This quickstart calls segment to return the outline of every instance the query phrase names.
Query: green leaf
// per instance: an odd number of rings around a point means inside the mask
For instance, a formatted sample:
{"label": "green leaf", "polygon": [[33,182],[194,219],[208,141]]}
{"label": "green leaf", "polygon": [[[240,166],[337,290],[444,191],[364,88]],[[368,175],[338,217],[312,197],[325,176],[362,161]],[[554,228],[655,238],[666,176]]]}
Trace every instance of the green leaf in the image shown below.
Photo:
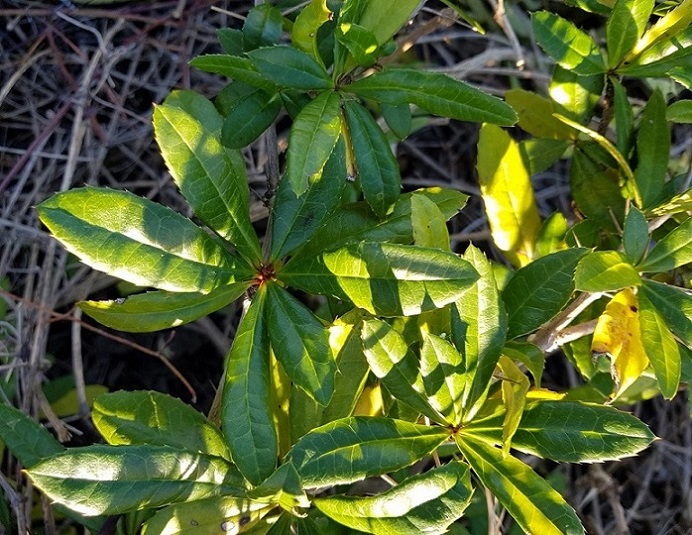
{"label": "green leaf", "polygon": [[469,468],[460,462],[452,462],[448,464],[409,478],[392,488],[374,496],[364,497],[339,495],[315,499],[315,505],[320,511],[336,521],[353,529],[377,535],[418,535],[422,533],[444,533],[456,519],[462,516],[471,499],[472,491]]}
{"label": "green leaf", "polygon": [[296,48],[290,46],[280,45],[253,50],[247,54],[252,63],[260,74],[278,86],[284,88],[306,90],[325,90],[333,88],[333,83],[325,68],[309,55]]}
{"label": "green leaf", "polygon": [[456,438],[457,444],[466,459],[483,484],[493,493],[525,532],[546,535],[576,535],[583,534],[584,530],[576,513],[552,487],[525,464],[511,456],[504,456],[501,451],[481,440],[465,435],[461,435]]}
{"label": "green leaf", "polygon": [[593,251],[581,258],[576,268],[574,275],[575,288],[580,291],[589,292],[602,292],[618,290],[631,286],[637,286],[641,284],[641,278],[638,272],[622,253],[615,251]]}
{"label": "green leaf", "polygon": [[217,37],[225,54],[236,56],[240,56],[244,53],[243,42],[243,33],[241,30],[229,28],[222,28],[216,30]]}
{"label": "green leaf", "polygon": [[391,209],[398,198],[401,188],[401,179],[397,162],[382,131],[368,111],[356,101],[344,101],[343,107],[358,174],[365,199],[379,217],[384,217]]}
{"label": "green leaf", "polygon": [[586,76],[580,75],[570,69],[563,68],[559,65],[555,65],[548,92],[553,101],[563,110],[563,114],[581,123],[589,122],[599,101],[605,84],[605,77],[601,74]]}
{"label": "green leaf", "polygon": [[631,51],[645,30],[654,6],[654,0],[616,0],[606,26],[608,56],[610,69],[618,66],[623,58]]}
{"label": "green leaf", "polygon": [[[519,426],[512,442],[512,447],[522,452],[559,462],[598,462],[613,461],[636,454],[648,446],[655,438],[646,425],[632,415],[609,406],[571,401],[540,400],[527,403]],[[500,413],[469,423],[462,432],[491,443],[500,445],[501,437],[501,428],[504,418],[504,414]]]}
{"label": "green leaf", "polygon": [[688,218],[667,235],[654,246],[644,260],[637,268],[644,272],[659,272],[668,271],[692,262],[692,218]]}
{"label": "green leaf", "polygon": [[631,60],[635,58],[651,47],[682,31],[689,29],[692,22],[692,0],[683,0],[676,8],[671,10],[664,16],[657,21],[639,40],[626,59]]}
{"label": "green leaf", "polygon": [[247,496],[253,500],[265,503],[278,504],[285,510],[289,512],[295,512],[295,508],[310,508],[310,502],[302,487],[300,476],[294,466],[291,462],[286,462],[279,467],[270,477],[247,493]]}
{"label": "green leaf", "polygon": [[271,94],[263,90],[236,80],[224,88],[218,95],[216,101],[216,106],[224,117],[223,126],[221,132],[221,141],[224,146],[234,149],[240,149],[252,143],[274,122],[282,107],[282,101],[279,94]]}
{"label": "green leaf", "polygon": [[540,388],[545,364],[545,356],[542,350],[532,343],[524,342],[510,341],[505,344],[501,354],[514,361],[522,363],[531,374],[535,382],[536,388]]}
{"label": "green leaf", "polygon": [[377,59],[379,52],[379,46],[377,38],[374,33],[363,27],[357,24],[346,22],[341,22],[336,29],[336,37],[341,44],[347,48],[358,65],[364,67],[370,67],[374,65]]}
{"label": "green leaf", "polygon": [[614,219],[621,222],[624,218],[626,202],[622,195],[618,182],[619,176],[617,172],[611,168],[606,167],[595,161],[591,156],[594,145],[587,144],[576,148],[573,154],[570,170],[570,191],[579,211],[590,219],[598,223],[602,228],[615,230]]}
{"label": "green leaf", "polygon": [[230,460],[230,454],[219,429],[208,421],[205,416],[180,400],[159,392],[151,391],[119,391],[101,395],[94,402],[92,412],[93,421],[96,428],[110,445],[135,445],[168,446],[183,451],[218,456]]}
{"label": "green leaf", "polygon": [[626,91],[622,84],[614,78],[610,78],[610,83],[612,83],[614,95],[614,110],[617,147],[618,151],[627,158],[632,148],[634,124],[634,116],[632,106],[629,101]]}
{"label": "green leaf", "polygon": [[692,100],[680,100],[673,103],[666,109],[666,120],[670,122],[685,124],[692,124]]}
{"label": "green leaf", "polygon": [[170,505],[156,512],[142,527],[142,535],[207,535],[215,533],[236,533],[250,529],[268,511],[267,504],[250,501],[244,498],[229,496],[217,496],[215,497]]}
{"label": "green leaf", "polygon": [[333,213],[341,198],[340,193],[347,183],[344,179],[345,159],[345,147],[341,138],[325,165],[321,175],[310,182],[306,191],[300,196],[295,194],[288,180],[282,179],[279,184],[271,216],[272,245],[270,259],[273,261],[284,257],[309,240],[320,229],[325,227],[321,224]]}
{"label": "green leaf", "polygon": [[411,198],[411,222],[413,233],[413,240],[415,245],[425,247],[438,248],[444,250],[450,250],[450,239],[445,216],[434,202],[429,198],[423,195],[413,195]]}
{"label": "green leaf", "polygon": [[555,14],[545,11],[541,11],[531,14],[532,25],[536,39],[541,48],[562,67],[570,70],[579,75],[591,75],[605,73],[607,69],[597,45],[588,34],[577,28],[574,24]]}
{"label": "green leaf", "polygon": [[692,295],[686,290],[651,280],[645,279],[643,284],[639,289],[638,297],[643,297],[653,306],[664,319],[671,331],[688,347],[692,348]]}
{"label": "green leaf", "polygon": [[681,355],[676,340],[668,327],[664,318],[658,311],[654,304],[648,300],[645,293],[639,293],[638,297],[639,305],[639,320],[641,328],[641,340],[654,372],[662,394],[667,399],[672,399],[676,394],[679,386],[681,374]]}
{"label": "green leaf", "polygon": [[296,18],[291,31],[291,43],[297,48],[309,54],[316,60],[321,63],[322,61],[319,51],[318,40],[318,31],[324,23],[331,20],[332,14],[327,5],[326,0],[312,0],[300,13]]}
{"label": "green leaf", "polygon": [[336,368],[329,344],[328,331],[308,308],[275,283],[268,283],[267,318],[272,349],[278,360],[293,383],[304,390],[320,404],[327,405],[333,393]]}
{"label": "green leaf", "polygon": [[287,158],[287,170],[283,180],[287,180],[298,197],[305,192],[310,183],[319,179],[327,162],[335,147],[341,131],[341,112],[339,95],[332,91],[326,91],[304,107],[292,125],[289,137],[289,148]]}
{"label": "green leaf", "polygon": [[248,58],[222,54],[210,54],[196,57],[190,61],[190,65],[203,71],[219,74],[227,77],[262,89],[270,93],[275,92],[278,86],[267,77],[259,73],[253,63]]}
{"label": "green leaf", "polygon": [[374,375],[379,378],[395,398],[405,403],[430,419],[439,423],[446,423],[445,415],[427,399],[426,386],[419,370],[419,362],[417,357],[410,347],[406,339],[389,324],[379,319],[372,319],[363,322],[362,331],[362,342],[366,358]]}
{"label": "green leaf", "polygon": [[54,436],[44,427],[21,411],[12,406],[0,403],[0,439],[21,464],[25,468],[31,468],[41,461],[52,457],[65,450],[64,446],[58,442]]}
{"label": "green leaf", "polygon": [[588,251],[583,248],[574,248],[554,253],[538,259],[517,271],[512,277],[503,292],[502,296],[508,312],[508,327],[507,338],[512,339],[531,332],[555,316],[567,303],[574,289],[573,272],[578,262]]}
{"label": "green leaf", "polygon": [[413,315],[441,307],[457,299],[467,287],[477,279],[477,273],[468,263],[452,253],[427,248],[383,243],[362,242],[351,244],[310,257],[293,258],[279,274],[279,279],[287,284],[311,293],[326,295],[348,300],[355,305],[376,315],[389,316]]}
{"label": "green leaf", "polygon": [[343,88],[365,98],[388,104],[397,105],[404,103],[411,103],[432,114],[464,121],[487,122],[507,126],[513,125],[517,120],[516,114],[511,107],[497,98],[443,74],[428,71],[400,68],[388,68],[353,83]]}
{"label": "green leaf", "polygon": [[240,495],[244,492],[242,479],[232,465],[220,458],[156,446],[112,446],[96,445],[67,450],[37,464],[26,472],[34,484],[53,501],[87,516],[120,514],[146,507],[156,507],[182,501],[191,501],[217,495]]}
{"label": "green leaf", "polygon": [[535,93],[521,89],[511,89],[505,93],[505,100],[517,113],[519,117],[518,126],[535,137],[557,140],[567,140],[576,138],[576,131],[555,118],[553,114],[558,111],[553,101],[545,98]]}
{"label": "green leaf", "polygon": [[[440,414],[444,416],[445,421],[455,426],[461,424],[463,416],[463,395],[467,380],[464,368],[463,358],[454,346],[442,337],[423,332],[423,342],[420,352],[420,364],[423,383],[429,404]],[[406,403],[407,399],[394,395]]]}
{"label": "green leaf", "polygon": [[643,203],[642,208],[648,208],[662,200],[661,195],[664,190],[665,179],[670,153],[670,133],[665,116],[666,112],[666,104],[661,92],[657,90],[651,96],[643,112],[637,136],[637,145],[638,165],[635,171],[635,178]]}
{"label": "green leaf", "polygon": [[229,444],[232,456],[240,472],[254,485],[259,484],[274,471],[278,455],[278,440],[270,404],[269,332],[265,317],[265,309],[267,290],[265,285],[261,285],[240,323],[227,361],[226,376],[222,402],[221,419],[226,438]]}
{"label": "green leaf", "polygon": [[248,13],[243,26],[243,36],[244,50],[247,52],[262,47],[274,45],[279,42],[281,36],[283,21],[282,13],[270,3],[262,3],[253,7]]}
{"label": "green leaf", "polygon": [[405,138],[411,133],[412,125],[412,115],[409,103],[395,104],[382,103],[380,107],[384,119],[391,131],[397,138],[401,140]]}
{"label": "green leaf", "polygon": [[624,249],[629,261],[636,264],[642,257],[646,251],[649,241],[648,226],[646,218],[643,213],[634,206],[630,206],[629,210],[625,219],[623,231],[623,243]]}
{"label": "green leaf", "polygon": [[371,476],[383,474],[409,466],[431,452],[449,437],[449,431],[442,428],[419,425],[389,418],[369,417],[351,417],[332,422],[313,430],[296,443],[286,456],[286,460],[294,463],[302,479],[305,488],[351,483]]}
{"label": "green leaf", "polygon": [[504,251],[517,254],[522,264],[533,256],[534,245],[541,222],[535,201],[529,175],[524,163],[517,143],[513,141],[507,133],[497,126],[484,124],[479,135],[477,169],[481,192],[494,241],[498,248]]}
{"label": "green leaf", "polygon": [[176,183],[198,217],[208,226],[222,237],[231,242],[248,261],[253,262],[261,258],[259,242],[249,217],[249,193],[243,157],[239,152],[224,150],[219,138],[223,120],[212,103],[198,93],[191,91],[174,91],[154,112],[154,123],[156,138],[167,166]]}
{"label": "green leaf", "polygon": [[512,360],[502,355],[497,363],[502,375],[501,389],[502,393],[502,399],[505,410],[505,416],[502,425],[502,450],[503,456],[508,456],[512,445],[512,440],[518,428],[526,403],[526,396],[530,387],[530,383],[528,378]]}
{"label": "green leaf", "polygon": [[558,140],[533,138],[519,142],[519,146],[525,166],[530,176],[533,176],[546,170],[558,161],[562,157],[569,145],[569,142],[565,140]]}
{"label": "green leaf", "polygon": [[355,4],[354,9],[347,11],[340,17],[339,22],[349,22],[359,24],[366,29],[374,33],[378,43],[382,45],[391,39],[406,23],[421,3],[416,0],[401,0],[355,1],[351,0],[350,4]]}
{"label": "green leaf", "polygon": [[543,221],[537,236],[536,241],[535,253],[537,257],[545,256],[564,248],[564,239],[568,229],[568,223],[566,218],[560,211],[556,211]]}
{"label": "green leaf", "polygon": [[140,286],[148,286],[175,292],[196,292],[207,294],[216,288],[241,280],[249,280],[253,274],[246,264],[240,264],[215,240],[188,219],[168,208],[128,192],[99,188],[86,187],[74,189],[52,196],[37,207],[41,220],[67,249],[93,268]]}
{"label": "green leaf", "polygon": [[250,283],[242,282],[228,285],[214,290],[207,295],[196,293],[175,293],[164,291],[154,291],[106,301],[83,301],[76,303],[86,314],[107,327],[126,332],[153,332],[180,326],[217,311],[239,298],[248,288]]}
{"label": "green leaf", "polygon": [[342,246],[350,242],[361,241],[386,242],[408,244],[414,241],[413,230],[413,196],[424,196],[435,203],[447,220],[454,216],[466,203],[468,196],[457,191],[435,187],[422,189],[400,195],[391,213],[383,220],[375,216],[365,202],[353,203],[337,208],[310,240],[300,251],[302,256],[312,255],[325,250]]}
{"label": "green leaf", "polygon": [[692,50],[688,47],[692,40],[692,28],[683,39],[674,38],[669,41],[656,46],[646,53],[643,57],[632,63],[618,69],[618,74],[633,77],[670,77],[680,79],[680,83],[688,85],[685,75],[692,65]]}
{"label": "green leaf", "polygon": [[464,357],[465,370],[468,376],[465,386],[462,401],[465,410],[464,421],[470,421],[485,401],[494,371],[501,352],[507,330],[507,315],[500,297],[491,264],[482,252],[474,246],[470,244],[463,257],[471,263],[481,276],[473,286],[469,287],[454,304],[452,310],[452,340]]}

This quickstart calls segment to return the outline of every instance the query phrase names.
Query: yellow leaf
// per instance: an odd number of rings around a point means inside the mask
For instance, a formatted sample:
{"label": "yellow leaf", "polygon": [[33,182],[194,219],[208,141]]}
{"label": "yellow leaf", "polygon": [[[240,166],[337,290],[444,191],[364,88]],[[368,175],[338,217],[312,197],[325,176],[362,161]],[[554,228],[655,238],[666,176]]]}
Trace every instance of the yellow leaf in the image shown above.
{"label": "yellow leaf", "polygon": [[628,288],[616,294],[607,306],[603,314],[599,317],[592,341],[592,352],[610,354],[612,361],[612,371],[616,384],[616,390],[612,398],[615,399],[637,380],[650,362],[645,352],[641,339],[638,305],[638,300],[632,289]]}
{"label": "yellow leaf", "polygon": [[355,416],[382,416],[384,406],[383,404],[381,388],[379,383],[366,386],[360,396],[354,409],[353,414]]}
{"label": "yellow leaf", "polygon": [[520,152],[519,147],[504,130],[495,125],[483,124],[479,135],[477,168],[481,190],[493,239],[499,249],[508,253],[509,259],[523,266],[530,261],[534,254],[534,247],[541,223],[527,169]]}
{"label": "yellow leaf", "polygon": [[502,384],[502,396],[506,411],[503,427],[502,450],[504,456],[508,455],[511,445],[511,441],[519,425],[525,406],[527,393],[530,387],[529,379],[513,361],[503,355],[498,362],[498,367],[501,369],[503,377]]}

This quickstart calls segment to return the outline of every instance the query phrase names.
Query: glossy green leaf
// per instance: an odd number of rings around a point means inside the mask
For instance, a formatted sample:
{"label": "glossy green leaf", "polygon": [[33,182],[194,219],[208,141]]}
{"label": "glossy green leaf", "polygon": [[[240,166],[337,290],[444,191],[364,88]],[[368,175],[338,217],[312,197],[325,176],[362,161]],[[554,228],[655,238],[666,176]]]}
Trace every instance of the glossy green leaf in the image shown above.
{"label": "glossy green leaf", "polygon": [[196,57],[190,61],[190,65],[203,71],[219,74],[227,77],[262,89],[271,93],[276,91],[277,85],[267,77],[259,73],[252,61],[245,57],[241,57],[233,55],[217,54],[209,54]]}
{"label": "glossy green leaf", "polygon": [[594,251],[582,257],[576,268],[574,275],[575,288],[580,291],[589,292],[602,292],[618,290],[631,286],[637,286],[641,284],[641,277],[634,267],[623,254],[616,251]]}
{"label": "glossy green leaf", "polygon": [[400,140],[405,138],[411,133],[412,125],[412,116],[410,107],[408,103],[396,104],[391,104],[383,103],[380,107],[384,119],[393,134]]}
{"label": "glossy green leaf", "polygon": [[401,187],[401,179],[397,162],[382,131],[370,113],[356,101],[344,101],[343,107],[361,186],[365,199],[378,216],[383,217],[388,213],[398,198]]}
{"label": "glossy green leaf", "polygon": [[692,296],[688,290],[676,287],[651,280],[645,279],[643,284],[639,289],[639,297],[644,297],[658,312],[664,319],[669,329],[687,346],[692,348]]}
{"label": "glossy green leaf", "polygon": [[310,508],[310,502],[302,487],[300,476],[294,466],[291,462],[285,462],[275,472],[259,485],[255,487],[247,493],[248,497],[253,500],[265,503],[270,503],[279,505],[286,511],[293,512],[297,507],[304,508]]}
{"label": "glossy green leaf", "polygon": [[606,26],[606,37],[608,53],[608,63],[610,68],[616,67],[621,61],[633,48],[645,30],[654,6],[654,0],[616,0]]}
{"label": "glossy green leaf", "polygon": [[[429,403],[437,412],[445,417],[445,421],[456,426],[461,424],[463,416],[463,396],[467,378],[464,368],[463,357],[451,343],[442,337],[427,333],[423,333],[423,342],[420,352],[420,371]],[[405,402],[407,398],[398,398]]]}
{"label": "glossy green leaf", "polygon": [[243,36],[244,50],[248,51],[277,44],[281,36],[283,22],[283,18],[280,11],[269,2],[256,5],[249,11],[243,26]]}
{"label": "glossy green leaf", "polygon": [[620,82],[611,77],[610,82],[613,86],[614,99],[614,109],[617,150],[626,157],[629,156],[633,143],[634,117],[632,106],[629,101],[627,93],[625,89]]}
{"label": "glossy green leaf", "polygon": [[471,244],[463,256],[479,273],[480,277],[473,286],[469,287],[453,305],[452,318],[452,340],[464,357],[464,364],[467,376],[462,402],[465,410],[464,421],[470,421],[485,401],[493,374],[504,342],[507,329],[507,316],[497,288],[492,266],[481,251]]}
{"label": "glossy green leaf", "polygon": [[567,303],[574,289],[573,272],[579,260],[586,254],[587,250],[582,248],[572,248],[540,258],[517,271],[512,277],[504,290],[502,295],[508,314],[508,327],[507,338],[511,339],[531,332],[555,316]]}
{"label": "glossy green leaf", "polygon": [[221,28],[216,30],[217,37],[225,54],[236,56],[240,56],[244,53],[243,40],[244,39],[242,30],[227,28]]}
{"label": "glossy green leaf", "polygon": [[664,190],[665,181],[670,152],[670,133],[665,116],[666,112],[666,103],[660,91],[654,91],[643,111],[637,137],[637,145],[638,165],[635,171],[635,178],[643,203],[642,208],[647,208],[662,200],[661,195]]}
{"label": "glossy green leaf", "polygon": [[333,393],[336,366],[330,350],[328,331],[306,306],[274,283],[268,284],[267,311],[268,328],[272,349],[276,357],[293,383],[304,390],[320,404],[327,405]]}
{"label": "glossy green leaf", "polygon": [[[432,380],[426,385],[419,369],[419,360],[404,337],[389,324],[379,319],[372,319],[363,322],[362,331],[362,342],[366,358],[374,375],[379,378],[395,398],[405,403],[420,413],[437,422],[446,423],[445,415],[439,408],[440,403],[428,399],[427,392],[428,388],[432,389]],[[446,402],[446,409],[453,411],[451,395]],[[438,384],[438,389],[442,386]]]}
{"label": "glossy green leaf", "polygon": [[647,214],[656,216],[675,215],[685,212],[692,211],[692,189],[688,189],[682,193],[674,196],[666,201],[657,206],[647,210]]}
{"label": "glossy green leaf", "polygon": [[482,126],[479,135],[477,169],[481,192],[494,241],[498,248],[504,251],[516,254],[522,264],[532,257],[536,238],[541,223],[528,172],[525,166],[517,143],[512,140],[509,135],[497,126],[487,124]]}
{"label": "glossy green leaf", "polygon": [[481,440],[465,435],[457,436],[457,443],[462,453],[480,480],[498,499],[525,532],[546,535],[583,535],[584,530],[576,513],[552,487],[525,464],[511,456],[504,456],[501,451]]}
{"label": "glossy green leaf", "polygon": [[351,483],[371,476],[383,474],[409,466],[431,452],[449,437],[449,431],[442,428],[419,425],[389,418],[367,417],[351,417],[332,422],[313,430],[296,443],[285,459],[294,463],[301,477],[305,488]]}
{"label": "glossy green leaf", "polygon": [[658,45],[645,54],[646,59],[642,56],[639,60],[618,69],[618,74],[633,77],[665,77],[680,78],[681,83],[689,85],[689,82],[685,82],[685,75],[692,65],[692,50],[688,47],[692,39],[692,28],[683,39],[674,38]]}
{"label": "glossy green leaf", "polygon": [[39,462],[52,457],[65,450],[64,446],[44,427],[15,407],[0,402],[0,439],[21,464],[25,468],[31,468]]}
{"label": "glossy green leaf", "polygon": [[221,141],[224,146],[234,149],[240,149],[252,143],[274,122],[282,107],[282,102],[279,94],[270,94],[261,89],[237,81],[232,83],[222,90],[217,97],[216,104],[225,118],[221,132]]}
{"label": "glossy green leaf", "polygon": [[[646,425],[632,415],[609,406],[571,401],[540,400],[527,403],[518,429],[513,438],[512,447],[522,452],[559,462],[599,462],[612,461],[637,454],[651,443],[655,438]],[[500,413],[470,423],[462,431],[480,439],[499,445],[501,440],[501,427],[505,416]]]}
{"label": "glossy green leaf", "polygon": [[692,100],[680,100],[669,105],[666,111],[666,119],[671,122],[683,124],[692,124]]}
{"label": "glossy green leaf", "polygon": [[513,437],[519,425],[524,409],[526,401],[526,396],[530,386],[528,378],[512,360],[502,355],[497,363],[502,375],[501,389],[502,393],[502,399],[505,410],[505,417],[502,426],[502,450],[504,457],[509,454]]}
{"label": "glossy green leaf", "polygon": [[683,0],[677,7],[671,10],[664,16],[659,19],[639,40],[628,56],[628,60],[639,56],[645,51],[659,42],[663,41],[679,32],[689,28],[692,23],[692,0]]}
{"label": "glossy green leaf", "polygon": [[383,243],[362,242],[351,244],[307,258],[296,258],[288,263],[279,274],[279,279],[287,284],[311,293],[333,296],[345,300],[376,315],[389,316],[413,315],[441,307],[457,299],[469,285],[477,279],[477,273],[468,263],[452,253],[427,248]]}
{"label": "glossy green leaf", "polygon": [[99,396],[93,403],[92,416],[95,427],[110,445],[137,445],[168,446],[183,451],[218,456],[230,460],[230,454],[219,429],[208,421],[204,415],[178,399],[156,391],[118,391]]}
{"label": "glossy green leaf", "polygon": [[305,90],[321,90],[333,88],[333,82],[323,66],[310,56],[298,49],[290,46],[281,45],[270,47],[260,48],[252,51],[247,54],[253,64],[259,73],[280,87],[285,88]]}
{"label": "glossy green leaf", "polygon": [[613,217],[619,222],[624,218],[626,201],[623,197],[618,183],[619,175],[615,170],[606,167],[595,161],[591,156],[589,150],[589,145],[577,148],[573,153],[570,170],[570,192],[579,211],[590,219],[596,221],[602,228],[615,230]]}
{"label": "glossy green leaf", "polygon": [[300,196],[295,194],[288,180],[282,179],[279,184],[271,216],[272,220],[272,243],[270,259],[274,260],[282,258],[310,239],[322,226],[323,221],[332,214],[340,199],[340,191],[347,185],[344,176],[345,163],[344,142],[340,140],[325,165],[321,175],[308,183],[308,189]]}
{"label": "glossy green leaf", "polygon": [[625,223],[623,229],[623,244],[625,252],[629,261],[636,264],[642,257],[646,251],[648,246],[649,240],[648,226],[646,218],[643,213],[634,206],[630,206],[630,208],[625,219]]}
{"label": "glossy green leaf", "polygon": [[671,399],[677,394],[681,375],[681,357],[676,340],[668,327],[664,318],[658,311],[654,304],[647,298],[646,293],[639,293],[638,297],[639,307],[639,320],[641,328],[641,340],[652,367],[662,394],[667,399]]}
{"label": "glossy green leaf", "polygon": [[454,216],[466,203],[468,196],[458,191],[434,187],[422,189],[400,195],[391,213],[383,220],[375,216],[365,202],[353,203],[337,208],[310,240],[301,250],[301,255],[305,256],[318,253],[327,249],[342,246],[350,242],[361,241],[386,242],[408,244],[414,241],[413,230],[413,196],[424,196],[435,203],[447,220]]}
{"label": "glossy green leaf", "polygon": [[270,404],[269,334],[265,316],[266,297],[267,293],[266,285],[262,285],[258,289],[238,328],[226,365],[226,376],[222,402],[221,419],[226,438],[229,444],[232,456],[238,468],[248,481],[255,485],[260,483],[274,471],[278,455],[278,440]]}
{"label": "glossy green leaf", "polygon": [[263,503],[253,502],[244,498],[229,496],[217,496],[215,497],[170,505],[156,512],[142,527],[142,535],[224,535],[241,532],[252,528],[256,523],[267,511],[267,505]]}
{"label": "glossy green leaf", "polygon": [[540,11],[532,14],[532,25],[536,39],[541,48],[561,66],[580,75],[592,75],[606,72],[606,67],[597,45],[588,34],[577,28],[574,24],[555,14],[545,11]]}
{"label": "glossy green leaf", "polygon": [[236,281],[251,278],[251,271],[247,265],[239,264],[221,245],[188,219],[168,208],[128,192],[98,188],[87,187],[73,189],[53,196],[37,207],[40,218],[65,248],[91,267],[140,286],[148,286],[175,292],[197,292],[206,294],[219,287]]}
{"label": "glossy green leaf", "polygon": [[555,65],[548,91],[551,98],[563,110],[563,114],[581,123],[587,123],[591,118],[595,108],[599,101],[605,84],[605,77],[601,74],[586,76],[580,75],[570,69],[563,68],[559,65]]}
{"label": "glossy green leaf", "polygon": [[536,388],[540,388],[546,359],[544,353],[539,347],[532,343],[515,341],[510,341],[505,344],[502,350],[503,355],[512,360],[523,364],[533,377]]}
{"label": "glossy green leaf", "polygon": [[251,262],[261,259],[259,241],[249,218],[249,193],[243,157],[239,152],[224,150],[219,139],[223,120],[212,103],[198,93],[191,91],[175,91],[154,111],[154,123],[156,138],[167,166],[180,190],[199,218],[222,237],[233,243],[238,251]]}
{"label": "glossy green leaf", "polygon": [[434,201],[423,195],[413,195],[411,198],[411,222],[413,233],[413,240],[415,245],[425,247],[438,248],[444,250],[450,250],[450,240],[445,217]]}
{"label": "glossy green leaf", "polygon": [[443,74],[421,70],[398,68],[388,68],[348,85],[344,89],[355,93],[362,97],[393,105],[411,103],[432,114],[459,120],[490,123],[508,126],[514,125],[518,117],[511,107],[499,99]]}
{"label": "glossy green leaf", "polygon": [[305,192],[309,184],[319,179],[327,162],[335,147],[341,131],[341,112],[339,95],[335,92],[326,91],[304,107],[292,125],[289,138],[289,149],[287,157],[287,170],[283,180],[288,180],[295,194],[299,196]]}
{"label": "glossy green leaf", "polygon": [[667,235],[654,246],[644,260],[638,267],[641,271],[648,272],[659,272],[668,271],[692,262],[692,218],[688,218]]}
{"label": "glossy green leaf", "polygon": [[379,51],[379,46],[377,38],[375,34],[362,26],[352,23],[342,22],[337,26],[336,33],[336,37],[343,46],[348,49],[357,64],[363,67],[370,67],[375,64]]}
{"label": "glossy green leaf", "polygon": [[557,111],[554,102],[535,93],[521,89],[511,89],[505,93],[505,101],[512,106],[519,116],[518,126],[535,137],[559,140],[566,140],[575,138],[577,134],[574,130],[555,118],[552,114]]}
{"label": "glossy green leaf", "polygon": [[154,291],[106,301],[83,301],[76,303],[86,314],[105,326],[124,332],[153,332],[180,326],[217,311],[239,298],[249,287],[250,282],[239,282],[218,288],[205,295],[198,293],[178,293],[163,291]]}
{"label": "glossy green leaf", "polygon": [[456,519],[460,518],[470,502],[472,491],[469,468],[460,462],[452,462],[448,464],[409,478],[392,488],[374,496],[364,497],[339,495],[315,499],[315,506],[323,513],[340,523],[356,530],[377,535],[418,535],[422,533],[444,533]]}
{"label": "glossy green leaf", "polygon": [[297,48],[309,54],[316,60],[321,63],[322,61],[319,51],[318,32],[322,25],[331,19],[332,13],[328,8],[326,0],[311,0],[309,4],[299,13],[293,25],[291,33],[291,43]]}
{"label": "glossy green leaf", "polygon": [[112,446],[96,445],[67,450],[39,463],[26,472],[34,484],[53,501],[87,516],[120,514],[146,507],[155,507],[182,501],[190,501],[217,495],[240,495],[244,492],[242,479],[233,466],[220,458],[156,446]]}

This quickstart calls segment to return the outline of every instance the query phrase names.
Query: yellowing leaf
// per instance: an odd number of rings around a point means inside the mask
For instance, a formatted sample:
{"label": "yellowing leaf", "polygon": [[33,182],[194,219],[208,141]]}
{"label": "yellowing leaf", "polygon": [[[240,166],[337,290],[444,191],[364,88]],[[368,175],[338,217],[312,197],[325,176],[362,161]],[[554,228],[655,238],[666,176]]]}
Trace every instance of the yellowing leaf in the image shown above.
{"label": "yellowing leaf", "polygon": [[614,296],[599,319],[593,336],[592,347],[593,352],[610,354],[612,361],[612,371],[616,384],[616,391],[612,398],[616,398],[635,382],[648,365],[649,360],[646,354],[641,340],[638,301],[637,297],[631,289],[627,288]]}
{"label": "yellowing leaf", "polygon": [[529,176],[518,145],[499,127],[485,123],[481,129],[478,144],[478,158],[477,167],[481,191],[493,238],[498,248],[508,253],[514,253],[517,264],[525,265],[534,255],[534,246],[541,222],[534,198]]}
{"label": "yellowing leaf", "polygon": [[353,413],[354,416],[381,416],[383,413],[383,404],[381,387],[378,382],[374,385],[365,387],[355,406]]}
{"label": "yellowing leaf", "polygon": [[526,395],[530,387],[529,379],[513,361],[505,356],[501,356],[498,363],[503,375],[502,386],[502,396],[506,411],[505,419],[503,423],[502,442],[502,446],[503,458],[509,454],[512,439],[519,426],[526,402]]}

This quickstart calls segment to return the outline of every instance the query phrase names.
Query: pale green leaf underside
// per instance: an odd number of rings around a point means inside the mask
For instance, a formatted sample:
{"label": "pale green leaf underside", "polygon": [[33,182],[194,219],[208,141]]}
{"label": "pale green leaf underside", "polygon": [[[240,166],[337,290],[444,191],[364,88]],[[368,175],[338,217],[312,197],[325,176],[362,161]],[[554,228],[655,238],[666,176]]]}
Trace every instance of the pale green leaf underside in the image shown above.
{"label": "pale green leaf underside", "polygon": [[249,266],[240,264],[212,238],[188,219],[168,208],[128,192],[107,189],[86,187],[74,189],[51,197],[37,207],[41,220],[67,249],[93,268],[140,286],[148,286],[175,292],[197,292],[206,294],[220,286],[251,278]]}

